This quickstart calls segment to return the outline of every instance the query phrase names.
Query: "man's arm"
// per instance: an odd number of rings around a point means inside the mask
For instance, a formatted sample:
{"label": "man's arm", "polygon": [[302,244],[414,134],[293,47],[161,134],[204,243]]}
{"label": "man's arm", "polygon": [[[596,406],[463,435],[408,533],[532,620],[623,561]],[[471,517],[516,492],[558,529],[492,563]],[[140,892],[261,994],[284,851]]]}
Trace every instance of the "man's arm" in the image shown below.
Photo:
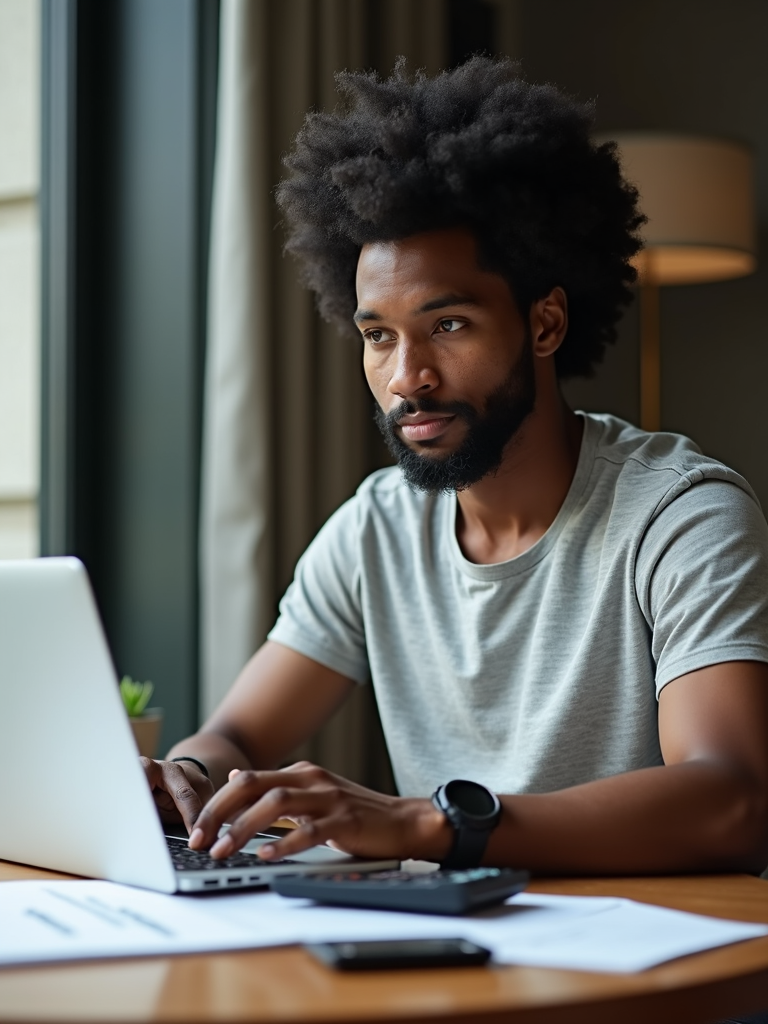
{"label": "man's arm", "polygon": [[768,665],[756,662],[731,662],[705,668],[672,681],[661,692],[659,703],[659,731],[665,765],[615,776],[555,793],[506,797],[503,821],[489,843],[488,863],[515,862],[547,873],[642,874],[702,871],[762,871],[768,863]]}
{"label": "man's arm", "polygon": [[[523,866],[542,873],[615,874],[709,871],[760,871],[768,861],[768,665],[756,662],[733,662],[705,668],[674,680],[663,689],[658,710],[664,766],[622,774],[546,795],[502,795],[502,820],[489,842],[485,864]],[[215,856],[226,856],[282,814],[305,819],[299,830],[260,852],[265,857],[287,856],[314,843],[330,840],[352,854],[443,860],[454,837],[442,814],[427,800],[386,797],[350,783],[312,765],[300,764],[279,772],[240,772],[201,812],[190,844],[199,848],[214,842],[221,822],[239,816],[225,838],[216,843]]]}
{"label": "man's arm", "polygon": [[[170,820],[181,818],[189,831],[205,803],[225,782],[231,769],[275,768],[301,743],[313,735],[339,706],[354,685],[353,681],[289,648],[267,641],[247,663],[222,703],[198,733],[179,742],[169,751],[164,761],[142,760],[161,813]],[[210,784],[192,762],[171,763],[170,759],[186,756],[194,757],[206,766],[210,777]]]}

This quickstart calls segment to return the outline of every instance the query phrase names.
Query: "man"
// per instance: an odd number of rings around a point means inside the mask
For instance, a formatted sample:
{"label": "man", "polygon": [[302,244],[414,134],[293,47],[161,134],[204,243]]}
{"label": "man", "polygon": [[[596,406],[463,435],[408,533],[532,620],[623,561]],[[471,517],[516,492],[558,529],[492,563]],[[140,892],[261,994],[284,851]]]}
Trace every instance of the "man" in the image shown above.
{"label": "man", "polygon": [[[300,562],[271,637],[246,666],[222,705],[200,731],[145,768],[162,812],[182,816],[192,845],[225,857],[279,816],[296,818],[299,828],[260,852],[273,859],[326,840],[358,855],[524,866],[540,872],[613,873],[761,870],[768,861],[768,531],[755,497],[743,479],[673,434],[648,435],[610,416],[575,415],[561,397],[559,379],[590,372],[603,354],[635,276],[628,260],[639,250],[637,193],[621,178],[614,147],[590,142],[590,112],[551,88],[525,85],[507,61],[477,58],[435,79],[408,79],[401,65],[386,82],[364,74],[340,75],[348,110],[310,116],[287,163],[294,175],[278,190],[294,252],[326,318],[357,329],[380,427],[400,466],[373,475],[325,525]],[[377,794],[305,763],[279,769],[288,753],[324,723],[351,689],[371,676],[401,796]],[[224,839],[215,840],[222,822],[234,822]]]}

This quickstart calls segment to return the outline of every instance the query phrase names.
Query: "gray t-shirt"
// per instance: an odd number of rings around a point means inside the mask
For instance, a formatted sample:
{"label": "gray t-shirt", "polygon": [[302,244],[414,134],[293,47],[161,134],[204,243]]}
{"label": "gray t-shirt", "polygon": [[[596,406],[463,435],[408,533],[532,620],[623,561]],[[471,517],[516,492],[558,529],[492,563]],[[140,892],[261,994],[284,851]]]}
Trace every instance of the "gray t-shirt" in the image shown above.
{"label": "gray t-shirt", "polygon": [[465,559],[456,539],[456,495],[426,496],[407,487],[397,467],[374,473],[323,527],[300,561],[270,638],[360,682],[372,679],[400,794],[424,796],[452,777],[470,778],[503,793],[546,792],[662,762],[657,725],[657,697],[662,687],[675,678],[708,665],[733,660],[768,661],[768,528],[752,490],[740,475],[702,454],[688,439],[672,434],[647,434],[612,416],[587,415],[579,460],[567,497],[547,533],[522,555],[501,563],[480,566]]}

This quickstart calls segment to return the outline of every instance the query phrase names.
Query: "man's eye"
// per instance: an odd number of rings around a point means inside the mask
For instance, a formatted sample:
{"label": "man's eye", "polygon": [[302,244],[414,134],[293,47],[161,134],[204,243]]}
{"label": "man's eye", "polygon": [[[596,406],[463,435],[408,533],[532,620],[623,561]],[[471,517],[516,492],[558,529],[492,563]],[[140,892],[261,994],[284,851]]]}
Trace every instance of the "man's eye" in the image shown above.
{"label": "man's eye", "polygon": [[452,333],[464,326],[464,322],[456,319],[444,319],[439,322],[439,326],[442,332]]}
{"label": "man's eye", "polygon": [[364,332],[364,336],[366,340],[375,345],[394,340],[393,332],[382,329],[370,329]]}

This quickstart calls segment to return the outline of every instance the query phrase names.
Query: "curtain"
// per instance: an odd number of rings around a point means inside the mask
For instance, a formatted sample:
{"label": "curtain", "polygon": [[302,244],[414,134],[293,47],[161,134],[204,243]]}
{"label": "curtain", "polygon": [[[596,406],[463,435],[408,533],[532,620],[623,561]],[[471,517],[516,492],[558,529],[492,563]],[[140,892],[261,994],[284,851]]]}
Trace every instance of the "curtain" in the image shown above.
{"label": "curtain", "polygon": [[[318,319],[310,295],[298,285],[295,264],[282,256],[283,239],[271,190],[284,173],[280,162],[309,109],[332,109],[337,101],[332,73],[342,69],[374,68],[387,75],[399,53],[432,74],[444,66],[446,49],[445,0],[222,0],[218,111],[209,280],[209,314],[204,405],[200,547],[201,583],[201,715],[209,715],[274,622],[280,597],[291,578],[296,561],[322,523],[372,469],[387,462],[371,421],[371,401],[362,376],[360,349]],[[350,777],[385,789],[390,783],[370,687],[360,687],[324,730],[298,753]]]}

